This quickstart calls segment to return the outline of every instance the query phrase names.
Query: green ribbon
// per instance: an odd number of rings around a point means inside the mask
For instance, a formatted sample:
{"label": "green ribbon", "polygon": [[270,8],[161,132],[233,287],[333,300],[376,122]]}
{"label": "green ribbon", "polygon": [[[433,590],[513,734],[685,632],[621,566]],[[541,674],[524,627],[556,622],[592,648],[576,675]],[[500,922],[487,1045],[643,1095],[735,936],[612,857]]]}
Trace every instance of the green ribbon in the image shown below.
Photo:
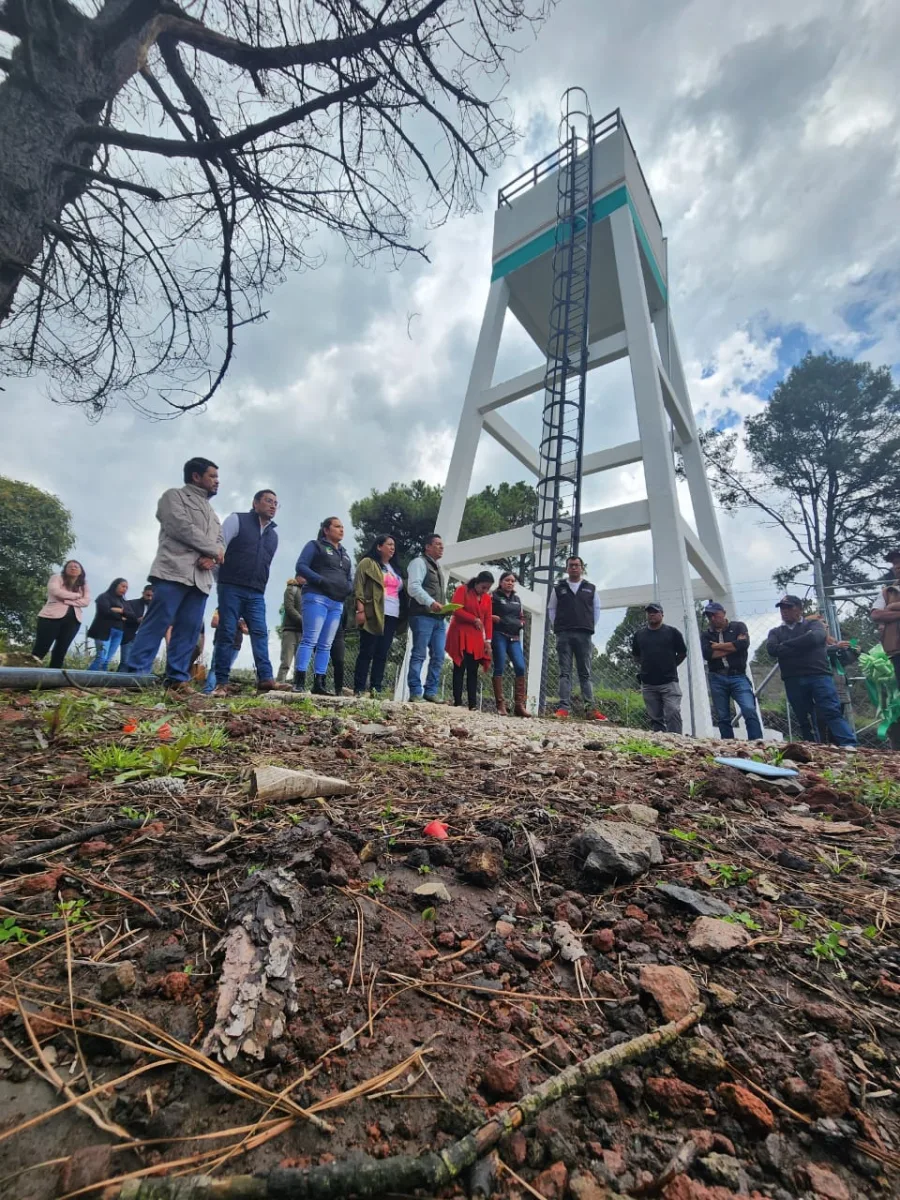
{"label": "green ribbon", "polygon": [[882,647],[878,646],[869,652],[860,656],[859,663],[870,699],[876,710],[876,716],[879,720],[878,733],[879,738],[885,739],[890,726],[900,721],[900,695],[892,662]]}

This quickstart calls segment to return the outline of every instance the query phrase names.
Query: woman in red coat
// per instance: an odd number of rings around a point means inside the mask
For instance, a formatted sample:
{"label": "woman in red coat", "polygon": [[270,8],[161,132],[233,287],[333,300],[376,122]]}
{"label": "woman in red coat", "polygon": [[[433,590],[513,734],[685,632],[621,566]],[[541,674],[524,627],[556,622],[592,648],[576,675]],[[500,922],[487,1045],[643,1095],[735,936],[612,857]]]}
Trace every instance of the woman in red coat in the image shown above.
{"label": "woman in red coat", "polygon": [[489,592],[495,580],[490,572],[482,571],[464,586],[460,585],[453,594],[453,603],[463,606],[451,616],[446,642],[446,652],[454,663],[452,686],[455,706],[461,706],[464,676],[466,681],[469,710],[476,709],[478,664],[488,671],[491,664],[490,647],[493,621],[492,602]]}

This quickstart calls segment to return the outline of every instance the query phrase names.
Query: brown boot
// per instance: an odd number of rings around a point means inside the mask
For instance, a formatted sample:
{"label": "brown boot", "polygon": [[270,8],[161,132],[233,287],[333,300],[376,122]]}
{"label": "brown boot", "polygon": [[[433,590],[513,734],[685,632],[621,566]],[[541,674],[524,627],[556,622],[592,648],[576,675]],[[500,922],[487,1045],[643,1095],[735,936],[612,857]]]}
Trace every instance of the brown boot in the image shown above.
{"label": "brown boot", "polygon": [[498,715],[508,716],[504,695],[503,686],[503,677],[492,676],[494,696]]}
{"label": "brown boot", "polygon": [[524,676],[516,677],[514,683],[514,715],[517,717],[530,717],[531,715],[528,711],[526,705],[526,680]]}

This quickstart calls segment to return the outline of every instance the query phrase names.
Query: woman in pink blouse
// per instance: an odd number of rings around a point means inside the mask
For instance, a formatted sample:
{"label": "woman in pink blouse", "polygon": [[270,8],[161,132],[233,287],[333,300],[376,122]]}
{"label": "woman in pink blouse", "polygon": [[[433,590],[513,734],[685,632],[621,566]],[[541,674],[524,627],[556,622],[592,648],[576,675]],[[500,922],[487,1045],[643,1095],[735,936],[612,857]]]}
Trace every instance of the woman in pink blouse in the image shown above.
{"label": "woman in pink blouse", "polygon": [[63,566],[61,573],[52,575],[48,582],[46,603],[38,615],[36,635],[32,654],[41,661],[51,651],[50,668],[63,668],[66,654],[80,627],[82,610],[91,604],[91,596],[87,585],[83,566],[76,560],[69,560]]}

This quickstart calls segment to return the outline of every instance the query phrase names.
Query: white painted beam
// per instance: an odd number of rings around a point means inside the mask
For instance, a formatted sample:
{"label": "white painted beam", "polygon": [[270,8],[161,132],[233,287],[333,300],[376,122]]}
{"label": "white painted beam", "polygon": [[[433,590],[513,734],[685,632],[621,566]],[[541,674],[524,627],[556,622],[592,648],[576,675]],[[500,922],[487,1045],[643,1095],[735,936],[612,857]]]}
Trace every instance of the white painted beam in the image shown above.
{"label": "white painted beam", "polygon": [[640,441],[632,441],[618,446],[584,455],[582,462],[582,472],[584,476],[640,462],[642,458],[642,449]]}
{"label": "white painted beam", "polygon": [[[532,526],[529,525],[447,545],[442,562],[447,569],[464,564],[514,556],[532,552],[534,540]],[[591,511],[582,515],[581,541],[597,540],[650,529],[650,516],[648,500],[642,500]]]}
{"label": "white painted beam", "polygon": [[[487,413],[542,390],[546,379],[546,367],[540,366],[487,389],[483,392],[479,405],[481,413]],[[591,370],[626,356],[628,352],[626,334],[621,332],[594,343],[589,347],[587,369]]]}
{"label": "white painted beam", "polygon": [[691,527],[681,517],[681,524],[688,560],[705,582],[711,594],[718,595],[725,593],[729,590],[727,577],[721,565],[716,563],[708,548],[704,547]]}
{"label": "white painted beam", "polygon": [[658,357],[656,361],[662,388],[663,401],[666,409],[673,423],[678,441],[684,446],[694,439],[694,425],[689,414],[685,410],[680,399],[668,375]]}
{"label": "white painted beam", "polygon": [[[638,606],[642,607],[651,602],[659,602],[658,589],[651,583],[647,584],[597,590],[602,609],[607,610]],[[693,596],[694,600],[706,600],[710,594],[709,585],[703,579],[692,579]]]}
{"label": "white painted beam", "polygon": [[487,432],[535,476],[540,475],[540,462],[538,453],[529,443],[526,438],[498,413],[488,413],[483,420],[483,428]]}

